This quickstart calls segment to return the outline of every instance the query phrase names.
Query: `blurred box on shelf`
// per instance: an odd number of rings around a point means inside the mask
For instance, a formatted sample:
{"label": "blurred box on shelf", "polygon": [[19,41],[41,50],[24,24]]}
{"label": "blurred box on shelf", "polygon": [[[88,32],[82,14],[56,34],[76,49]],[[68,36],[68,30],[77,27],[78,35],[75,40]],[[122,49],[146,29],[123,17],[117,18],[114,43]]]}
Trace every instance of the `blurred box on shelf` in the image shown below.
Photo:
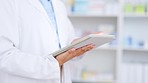
{"label": "blurred box on shelf", "polygon": [[124,12],[127,14],[133,14],[134,12],[134,8],[133,4],[129,3],[125,3],[127,4],[124,4]]}
{"label": "blurred box on shelf", "polygon": [[72,14],[72,10],[73,12],[72,8],[73,10],[74,0],[63,0],[64,3],[66,7],[67,11],[68,14]]}
{"label": "blurred box on shelf", "polygon": [[82,80],[86,81],[90,81],[103,82],[110,82],[114,80],[114,78],[113,73],[99,73],[95,71],[86,71],[84,72],[83,72],[82,76]]}
{"label": "blurred box on shelf", "polygon": [[142,40],[137,40],[136,45],[135,47],[138,48],[144,48],[144,41]]}
{"label": "blurred box on shelf", "polygon": [[88,0],[76,0],[74,1],[73,12],[75,14],[87,14],[88,12],[88,3],[89,5]]}
{"label": "blurred box on shelf", "polygon": [[73,63],[71,63],[72,67],[71,65],[71,76],[73,81],[79,81],[77,82],[81,81],[96,82],[112,82],[114,79],[114,75],[112,71],[102,71],[90,69],[85,66],[80,63],[82,62],[77,61],[79,62]]}
{"label": "blurred box on shelf", "polygon": [[115,37],[115,41],[114,39],[112,42],[102,45],[102,47],[116,47],[117,45],[117,33],[115,27],[116,29],[115,25],[111,24],[101,24],[96,27],[94,28],[87,28],[89,27],[85,28],[75,28],[76,36],[78,37],[82,37],[93,33],[96,34],[97,32],[101,34],[115,35],[116,39]]}
{"label": "blurred box on shelf", "polygon": [[95,33],[94,34],[97,32],[95,28],[84,28],[86,29],[82,28],[77,28],[75,29],[76,35],[76,36],[81,37],[91,34]]}
{"label": "blurred box on shelf", "polygon": [[128,48],[145,48],[145,44],[144,40],[137,39],[131,36],[125,36],[124,35],[123,40],[122,44],[123,42],[123,47]]}
{"label": "blurred box on shelf", "polygon": [[102,73],[98,74],[98,75],[97,79],[101,82],[112,82],[114,79],[113,73]]}
{"label": "blurred box on shelf", "polygon": [[[98,26],[97,31],[99,32],[103,32],[105,34],[115,35],[115,37],[117,38],[115,27],[114,25],[110,24],[102,24]],[[104,45],[101,47],[111,47],[109,46],[114,47],[117,45],[117,39],[116,39],[115,40],[110,43]]]}
{"label": "blurred box on shelf", "polygon": [[123,41],[123,46],[127,48],[132,47],[132,43],[133,41],[131,36],[124,36]]}
{"label": "blurred box on shelf", "polygon": [[135,10],[136,14],[146,14],[146,6],[143,4],[138,4],[137,6],[136,4]]}
{"label": "blurred box on shelf", "polygon": [[147,11],[146,12],[147,7],[147,3],[146,0],[125,0],[124,3],[124,8],[123,6],[125,14],[132,14],[141,15],[145,15]]}
{"label": "blurred box on shelf", "polygon": [[102,0],[89,0],[89,8],[88,6],[89,10],[88,8],[89,12],[87,13],[91,14],[104,15],[117,15],[119,12],[119,7],[118,3],[114,1],[110,2],[109,2]]}
{"label": "blurred box on shelf", "polygon": [[68,13],[71,14],[81,14],[96,15],[113,15],[118,14],[119,10],[119,6],[117,2],[113,1],[112,2],[108,2],[103,0],[64,0],[64,2],[67,8]]}
{"label": "blurred box on shelf", "polygon": [[97,72],[95,71],[83,71],[81,77],[82,75],[81,80],[90,81],[97,81],[96,75],[97,77]]}
{"label": "blurred box on shelf", "polygon": [[89,7],[88,11],[89,9],[89,14],[97,14],[101,15],[105,13],[104,12],[106,4],[104,1],[96,0],[89,0],[89,5],[88,9]]}
{"label": "blurred box on shelf", "polygon": [[119,4],[116,2],[110,2],[109,4],[108,2],[105,8],[105,14],[108,15],[118,15],[119,13]]}
{"label": "blurred box on shelf", "polygon": [[99,25],[97,29],[98,29],[99,32],[102,32],[106,34],[111,34],[115,33],[115,26],[111,24],[102,24],[100,25]]}

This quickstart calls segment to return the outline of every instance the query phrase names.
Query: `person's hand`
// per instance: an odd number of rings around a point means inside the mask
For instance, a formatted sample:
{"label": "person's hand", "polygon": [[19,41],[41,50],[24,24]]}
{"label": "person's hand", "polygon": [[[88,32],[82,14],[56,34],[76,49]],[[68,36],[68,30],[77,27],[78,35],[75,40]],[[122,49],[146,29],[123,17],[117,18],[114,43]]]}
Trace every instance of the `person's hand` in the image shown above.
{"label": "person's hand", "polygon": [[[78,49],[76,49],[74,48],[67,51],[57,56],[56,58],[60,65],[61,66],[66,62],[73,58],[81,55],[87,52],[88,51],[89,51],[95,47],[95,45],[91,44],[89,45],[87,45]],[[96,32],[94,33],[90,33],[93,34],[100,34],[101,35],[105,33],[101,32]],[[72,44],[73,43],[81,38],[78,38],[74,40],[73,40]]]}
{"label": "person's hand", "polygon": [[61,66],[66,62],[73,58],[81,55],[87,52],[88,51],[89,51],[95,47],[93,44],[89,44],[91,45],[87,45],[83,47],[77,49],[73,48],[57,56],[56,58],[59,63],[60,67]]}

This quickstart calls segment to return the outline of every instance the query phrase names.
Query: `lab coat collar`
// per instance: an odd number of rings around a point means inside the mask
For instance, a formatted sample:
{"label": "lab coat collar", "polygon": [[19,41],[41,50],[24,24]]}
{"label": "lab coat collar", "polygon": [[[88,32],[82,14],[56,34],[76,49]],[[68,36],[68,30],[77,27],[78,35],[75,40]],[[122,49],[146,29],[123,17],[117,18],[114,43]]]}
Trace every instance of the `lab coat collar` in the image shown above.
{"label": "lab coat collar", "polygon": [[[58,31],[59,33],[59,40],[61,44],[62,42],[62,37],[60,36],[61,32],[60,34],[59,30],[61,30],[60,26],[61,28],[61,21],[60,23],[61,18],[61,14],[60,16],[59,12],[60,14],[58,6],[57,3],[58,5],[58,0],[52,0],[53,7],[55,14],[57,25]],[[30,4],[36,8],[49,22],[49,25],[50,23],[52,27],[51,21],[46,11],[42,5],[39,0],[28,0]],[[63,47],[62,43],[61,45]]]}
{"label": "lab coat collar", "polygon": [[64,48],[63,40],[64,42],[63,38],[62,34],[64,33],[62,33],[63,27],[62,18],[63,20],[61,13],[64,11],[59,9],[62,9],[60,8],[61,4],[60,0],[52,0],[52,3],[55,15],[56,19],[57,27],[58,28],[59,40],[62,48],[63,46]]}
{"label": "lab coat collar", "polygon": [[[36,8],[49,22],[50,24],[51,22],[51,21],[46,11],[42,5],[39,0],[28,0],[30,4]],[[54,10],[57,23],[57,25],[59,28],[58,24],[58,20],[60,20],[56,18],[59,18],[58,14],[59,16],[58,9],[56,4],[56,0],[52,0],[53,8]]]}
{"label": "lab coat collar", "polygon": [[50,23],[50,19],[46,11],[42,5],[39,0],[28,0],[30,4],[36,8]]}

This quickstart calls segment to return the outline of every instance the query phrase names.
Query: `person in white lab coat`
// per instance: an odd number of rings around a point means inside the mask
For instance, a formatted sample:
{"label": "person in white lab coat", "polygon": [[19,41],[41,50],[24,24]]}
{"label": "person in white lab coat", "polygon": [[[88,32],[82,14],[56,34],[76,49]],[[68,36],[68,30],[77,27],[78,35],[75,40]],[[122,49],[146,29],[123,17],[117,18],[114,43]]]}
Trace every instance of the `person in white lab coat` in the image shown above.
{"label": "person in white lab coat", "polygon": [[71,49],[64,53],[59,55],[58,57],[54,57],[50,54],[55,51],[59,49],[59,44],[60,42],[60,47],[63,47],[71,43],[76,37],[75,37],[73,28],[67,16],[67,14],[65,8],[63,4],[60,0],[52,0],[52,3],[56,19],[57,29],[56,31],[52,21],[43,6],[40,2],[39,0],[0,0],[0,83],[71,83],[69,66],[68,61],[76,57],[81,55],[95,47],[92,45],[88,45],[83,47],[79,49]]}

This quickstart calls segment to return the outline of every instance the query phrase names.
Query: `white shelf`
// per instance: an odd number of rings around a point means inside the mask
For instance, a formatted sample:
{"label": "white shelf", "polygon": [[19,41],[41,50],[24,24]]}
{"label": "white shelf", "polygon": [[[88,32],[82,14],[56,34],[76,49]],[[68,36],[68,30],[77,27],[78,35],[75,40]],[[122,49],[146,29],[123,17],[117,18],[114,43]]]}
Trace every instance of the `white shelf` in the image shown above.
{"label": "white shelf", "polygon": [[72,82],[77,83],[114,83],[113,79],[111,82],[111,80],[109,81],[94,81],[82,80],[75,80]]}
{"label": "white shelf", "polygon": [[126,14],[128,15],[124,15],[124,17],[129,18],[148,18],[148,15],[144,14],[145,15],[135,14]]}
{"label": "white shelf", "polygon": [[148,49],[140,48],[125,48],[122,50],[127,51],[133,51],[144,52],[148,52]]}
{"label": "white shelf", "polygon": [[77,17],[81,18],[90,17],[103,17],[116,18],[119,16],[117,15],[103,15],[91,14],[71,14],[67,16],[72,17]]}

